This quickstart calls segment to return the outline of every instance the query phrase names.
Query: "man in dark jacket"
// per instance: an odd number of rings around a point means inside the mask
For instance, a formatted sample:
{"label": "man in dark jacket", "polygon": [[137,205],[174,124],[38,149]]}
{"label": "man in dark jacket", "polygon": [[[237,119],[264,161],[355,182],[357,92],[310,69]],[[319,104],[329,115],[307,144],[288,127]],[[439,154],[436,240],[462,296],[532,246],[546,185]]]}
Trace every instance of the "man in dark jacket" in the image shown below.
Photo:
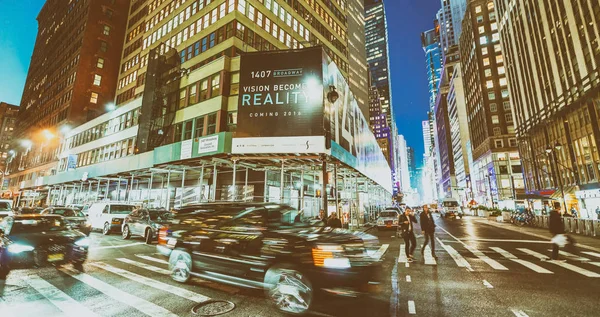
{"label": "man in dark jacket", "polygon": [[342,226],[340,219],[337,218],[337,213],[335,212],[333,213],[332,213],[327,223],[327,226],[334,228],[341,228]]}
{"label": "man in dark jacket", "polygon": [[404,213],[399,216],[399,223],[401,235],[405,242],[405,252],[408,262],[413,262],[413,254],[416,247],[416,239],[414,233],[414,228],[413,223],[417,223],[417,221],[412,210],[408,206]]}
{"label": "man in dark jacket", "polygon": [[[551,211],[549,217],[549,230],[553,236],[560,234],[564,234],[564,227],[562,219],[560,213],[560,202],[554,202],[554,207]],[[559,250],[559,246],[554,243],[552,249],[551,260],[558,260]]]}
{"label": "man in dark jacket", "polygon": [[421,229],[425,238],[424,244],[422,245],[421,252],[423,256],[425,249],[430,240],[431,246],[432,257],[437,258],[435,255],[435,251],[434,234],[436,225],[435,225],[432,214],[429,210],[429,205],[423,205],[423,211],[420,215],[420,223]]}

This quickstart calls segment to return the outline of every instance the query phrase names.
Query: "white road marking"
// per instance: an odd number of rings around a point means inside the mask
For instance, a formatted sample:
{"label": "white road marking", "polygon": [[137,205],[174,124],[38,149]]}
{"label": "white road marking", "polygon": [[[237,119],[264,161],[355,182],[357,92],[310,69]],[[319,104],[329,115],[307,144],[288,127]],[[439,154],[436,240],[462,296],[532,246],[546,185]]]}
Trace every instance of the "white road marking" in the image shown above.
{"label": "white road marking", "polygon": [[379,259],[384,255],[389,247],[389,244],[383,244],[378,250],[375,254],[372,255],[372,258]]}
{"label": "white road marking", "polygon": [[[564,268],[580,274],[589,277],[599,278],[600,274],[586,270],[584,269],[568,263],[562,262],[558,262],[550,261],[547,263],[552,263],[556,265],[560,266]],[[541,260],[547,258],[547,256],[531,250],[523,248],[516,248],[520,251],[531,255]]]}
{"label": "white road marking", "polygon": [[439,238],[436,238],[440,244],[450,255],[454,260],[459,267],[463,267],[472,272],[474,271],[470,265],[455,249],[450,246],[443,243],[441,241]]}
{"label": "white road marking", "polygon": [[406,275],[406,282],[410,282],[409,283],[413,280],[411,280],[411,276],[410,275]]}
{"label": "white road marking", "polygon": [[600,253],[588,251],[584,251],[580,252],[582,253],[596,257],[600,258]]}
{"label": "white road marking", "polygon": [[117,258],[117,260],[122,262],[142,268],[151,271],[161,274],[168,275],[170,275],[171,272],[168,270],[150,265],[125,258]]}
{"label": "white road marking", "polygon": [[[559,253],[560,254],[567,257],[572,260],[574,261],[585,262],[590,261],[590,259],[578,256],[574,254],[564,251],[560,250]],[[552,251],[550,248],[548,251]]]}
{"label": "white road marking", "polygon": [[415,302],[411,300],[409,300],[408,303],[408,310],[409,314],[416,314],[416,311]]}
{"label": "white road marking", "polygon": [[150,316],[162,317],[164,316],[177,317],[177,315],[159,306],[145,300],[132,295],[85,273],[76,272],[68,269],[62,268],[61,271],[99,291],[112,298],[115,300],[130,306]]}
{"label": "white road marking", "polygon": [[546,269],[538,265],[531,262],[519,259],[515,256],[509,252],[502,249],[498,247],[490,247],[490,248],[503,256],[508,259],[512,261],[520,264],[538,273],[549,274],[553,274],[553,272]]}
{"label": "white road marking", "polygon": [[135,256],[146,260],[158,263],[164,264],[168,264],[168,261],[167,261],[153,257],[148,256],[144,255],[140,255],[136,254]]}
{"label": "white road marking", "polygon": [[511,310],[516,317],[529,317],[525,312],[521,310],[511,309]]}
{"label": "white road marking", "polygon": [[410,265],[407,261],[405,264],[406,269],[407,268],[411,267],[410,266]]}
{"label": "white road marking", "polygon": [[146,243],[144,242],[136,242],[134,243],[127,244],[121,245],[101,246],[97,247],[90,247],[90,250],[106,249],[123,248],[139,245],[146,245]]}
{"label": "white road marking", "polygon": [[493,289],[494,288],[491,283],[490,284],[487,280],[483,280],[483,285],[490,289]]}
{"label": "white road marking", "polygon": [[48,282],[36,275],[31,275],[25,278],[26,281],[30,286],[47,299],[67,316],[72,316],[76,317],[83,316],[99,316],[93,312]]}
{"label": "white road marking", "polygon": [[586,263],[596,266],[600,267],[600,262],[586,262]]}
{"label": "white road marking", "polygon": [[527,240],[507,239],[495,239],[475,238],[470,238],[466,239],[462,239],[461,241],[474,242],[500,242],[521,243],[532,243],[545,244],[549,244],[552,243],[548,241],[534,240]]}
{"label": "white road marking", "polygon": [[428,244],[425,248],[423,255],[424,255],[424,263],[427,265],[437,265],[437,263],[435,259],[431,254],[431,249],[429,245]]}
{"label": "white road marking", "polygon": [[405,244],[400,244],[400,248],[398,260],[398,263],[407,263],[407,259],[408,260],[405,254],[405,250],[406,246]]}
{"label": "white road marking", "polygon": [[209,297],[177,287],[164,283],[155,280],[135,273],[118,268],[102,262],[96,262],[91,264],[92,265],[115,274],[119,275],[123,277],[148,286],[155,288],[159,290],[168,292],[173,294],[187,299],[199,303],[204,302],[211,299]]}
{"label": "white road marking", "polygon": [[464,246],[472,253],[480,259],[485,262],[489,265],[496,270],[508,270],[508,268],[507,268],[495,260],[492,259],[477,249],[474,248],[468,245]]}

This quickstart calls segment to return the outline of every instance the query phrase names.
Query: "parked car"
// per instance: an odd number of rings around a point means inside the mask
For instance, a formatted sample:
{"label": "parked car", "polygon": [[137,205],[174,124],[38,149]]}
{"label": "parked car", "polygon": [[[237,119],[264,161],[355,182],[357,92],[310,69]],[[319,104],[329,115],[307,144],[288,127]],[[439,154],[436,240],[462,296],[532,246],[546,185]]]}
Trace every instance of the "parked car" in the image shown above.
{"label": "parked car", "polygon": [[76,269],[81,270],[83,264],[87,259],[89,240],[85,235],[78,231],[70,229],[63,217],[56,215],[17,215],[5,217],[0,223],[0,279],[5,278],[11,269],[40,267],[50,265],[60,265],[68,263],[72,263]]}
{"label": "parked car", "polygon": [[388,229],[392,229],[396,230],[398,226],[398,222],[400,210],[394,207],[389,207],[380,212],[378,217],[376,221],[378,229],[381,230]]}
{"label": "parked car", "polygon": [[441,208],[440,213],[443,218],[458,218],[456,217],[462,218],[464,215],[459,203],[455,198],[446,198],[442,201],[441,206]]}
{"label": "parked car", "polygon": [[124,218],[135,209],[135,205],[117,202],[99,202],[97,203],[93,203],[88,210],[88,218],[91,224],[92,230],[97,229],[102,230],[103,235],[109,235],[114,230],[121,231]]}
{"label": "parked car", "polygon": [[44,208],[38,207],[20,207],[16,212],[16,214],[22,215],[27,214],[40,214],[43,209]]}
{"label": "parked car", "polygon": [[77,209],[65,207],[50,207],[43,210],[41,214],[47,215],[52,214],[63,216],[68,224],[74,229],[76,229],[89,236],[91,229],[91,224],[85,214]]}
{"label": "parked car", "polygon": [[309,311],[317,297],[315,291],[323,291],[334,295],[355,296],[370,291],[378,284],[382,258],[385,248],[378,249],[379,243],[376,237],[363,233],[355,233],[345,230],[319,226],[320,222],[306,218],[302,221],[296,221],[297,210],[284,205],[261,203],[232,203],[204,204],[184,207],[175,217],[171,226],[160,229],[158,251],[167,256],[172,279],[178,282],[187,282],[193,275],[208,280],[256,289],[263,289],[266,295],[277,308],[288,313],[301,314]]}
{"label": "parked car", "polygon": [[5,217],[8,216],[12,216],[14,213],[12,209],[12,200],[6,200],[2,199],[1,201],[0,199],[0,220]]}
{"label": "parked car", "polygon": [[132,236],[140,236],[144,237],[147,244],[149,244],[157,238],[159,229],[173,219],[173,214],[165,209],[152,209],[142,208],[135,210],[125,217],[122,230],[122,235],[123,239],[128,239]]}

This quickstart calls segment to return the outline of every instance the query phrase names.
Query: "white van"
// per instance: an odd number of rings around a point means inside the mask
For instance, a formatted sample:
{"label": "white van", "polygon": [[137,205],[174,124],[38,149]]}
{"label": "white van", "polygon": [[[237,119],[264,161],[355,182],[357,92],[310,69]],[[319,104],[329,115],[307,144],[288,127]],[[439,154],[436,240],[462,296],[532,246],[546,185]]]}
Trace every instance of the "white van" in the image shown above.
{"label": "white van", "polygon": [[444,198],[441,204],[441,209],[440,213],[443,218],[458,218],[456,217],[462,218],[463,214],[462,210],[459,203],[457,199],[453,198]]}
{"label": "white van", "polygon": [[92,230],[96,229],[100,229],[104,235],[109,235],[113,229],[120,233],[124,218],[135,209],[136,205],[118,202],[98,202],[92,204],[87,211],[88,219],[92,226]]}
{"label": "white van", "polygon": [[4,218],[5,217],[13,215],[12,204],[13,204],[12,200],[8,200],[2,199],[0,201],[0,219]]}

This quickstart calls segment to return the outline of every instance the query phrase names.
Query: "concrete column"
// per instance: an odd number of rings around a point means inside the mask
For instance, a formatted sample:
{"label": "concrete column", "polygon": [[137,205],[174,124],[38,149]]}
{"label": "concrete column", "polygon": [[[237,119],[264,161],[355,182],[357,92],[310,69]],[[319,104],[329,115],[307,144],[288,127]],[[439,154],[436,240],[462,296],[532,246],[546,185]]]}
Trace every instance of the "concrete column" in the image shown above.
{"label": "concrete column", "polygon": [[107,184],[106,191],[105,200],[109,200],[110,202],[110,196],[109,192],[110,186],[110,179],[107,180]]}
{"label": "concrete column", "polygon": [[99,196],[100,186],[100,180],[98,180],[96,192],[96,197],[95,201],[97,201]]}
{"label": "concrete column", "polygon": [[328,212],[328,207],[327,186],[328,181],[327,176],[327,163],[325,159],[323,159],[322,162],[322,173],[323,177],[322,192],[322,208],[327,216],[329,215]]}
{"label": "concrete column", "polygon": [[268,171],[269,170],[265,169],[264,185],[264,189],[263,198],[264,202],[267,202],[268,200]]}
{"label": "concrete column", "polygon": [[117,194],[117,201],[120,201],[120,197],[121,183],[121,177],[118,178]]}
{"label": "concrete column", "polygon": [[185,182],[186,172],[185,167],[182,172],[181,190],[180,201],[180,208],[183,207],[184,190],[185,186]]}
{"label": "concrete column", "polygon": [[200,190],[199,191],[198,200],[196,201],[200,202],[202,199],[203,191],[204,169],[204,164],[203,162],[201,169],[201,171],[199,181],[199,186]]}
{"label": "concrete column", "polygon": [[303,210],[304,208],[304,170],[302,170],[301,173],[300,190],[300,209]]}
{"label": "concrete column", "polygon": [[170,188],[169,190],[170,182],[170,178],[171,172],[169,169],[167,177],[166,194],[166,207],[164,207],[168,210],[170,210]]}
{"label": "concrete column", "polygon": [[285,182],[284,175],[284,160],[281,160],[280,180],[280,203],[284,203],[284,180]]}
{"label": "concrete column", "polygon": [[249,170],[246,166],[245,176],[244,189],[243,187],[244,197],[244,201],[248,200],[247,199],[247,195],[248,179]]}
{"label": "concrete column", "polygon": [[232,183],[232,196],[231,200],[234,201],[236,200],[236,185],[235,187],[236,181],[237,164],[237,160],[233,160],[233,164]]}
{"label": "concrete column", "polygon": [[148,194],[147,196],[148,204],[150,203],[152,187],[153,187],[153,172],[151,172],[149,181],[148,186]]}
{"label": "concrete column", "polygon": [[131,202],[131,196],[133,191],[134,179],[134,175],[132,172],[131,178],[131,182],[129,192],[127,196],[128,197],[128,201]]}
{"label": "concrete column", "polygon": [[217,163],[214,163],[213,168],[213,189],[211,192],[211,200],[214,201],[216,200],[217,181]]}

